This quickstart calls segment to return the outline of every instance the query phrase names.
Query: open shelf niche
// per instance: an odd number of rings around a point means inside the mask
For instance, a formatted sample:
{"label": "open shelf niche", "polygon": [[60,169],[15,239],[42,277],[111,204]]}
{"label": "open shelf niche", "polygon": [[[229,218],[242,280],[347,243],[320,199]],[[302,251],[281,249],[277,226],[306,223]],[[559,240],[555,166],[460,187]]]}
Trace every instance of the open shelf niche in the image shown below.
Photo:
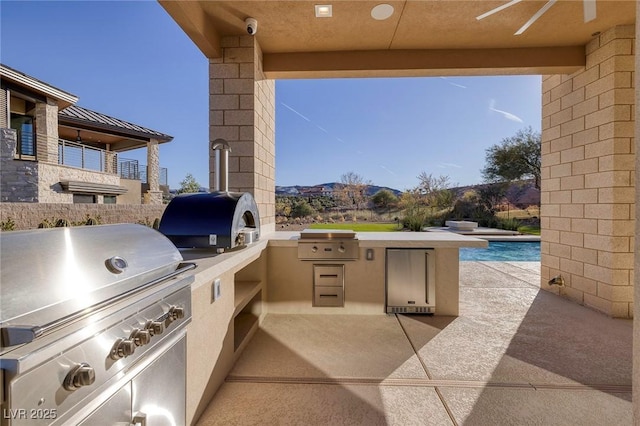
{"label": "open shelf niche", "polygon": [[265,256],[263,255],[236,273],[234,281],[234,302],[235,306],[233,319],[234,335],[234,350],[236,354],[240,353],[257,330],[263,316],[263,311],[262,306],[264,290],[264,282],[266,278]]}

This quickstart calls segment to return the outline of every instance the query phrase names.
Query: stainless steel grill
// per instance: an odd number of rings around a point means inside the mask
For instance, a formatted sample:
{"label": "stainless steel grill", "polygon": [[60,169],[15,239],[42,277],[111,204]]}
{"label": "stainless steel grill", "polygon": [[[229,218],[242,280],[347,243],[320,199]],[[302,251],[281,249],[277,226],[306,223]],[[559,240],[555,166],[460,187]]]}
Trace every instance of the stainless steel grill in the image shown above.
{"label": "stainless steel grill", "polygon": [[0,292],[0,365],[2,377],[2,425],[115,424],[137,424],[156,425],[183,424],[185,420],[185,346],[186,326],[191,319],[190,284],[194,278],[188,272],[195,264],[183,263],[180,253],[168,239],[156,231],[140,225],[124,224],[43,230],[7,232],[0,234],[1,287]]}

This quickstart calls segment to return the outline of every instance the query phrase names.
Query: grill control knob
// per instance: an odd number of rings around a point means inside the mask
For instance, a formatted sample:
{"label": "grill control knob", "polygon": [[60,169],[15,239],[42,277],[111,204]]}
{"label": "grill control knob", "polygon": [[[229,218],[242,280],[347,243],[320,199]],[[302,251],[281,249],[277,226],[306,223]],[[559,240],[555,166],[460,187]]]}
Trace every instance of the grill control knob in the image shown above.
{"label": "grill control knob", "polygon": [[149,332],[151,336],[162,334],[164,330],[164,323],[157,321],[148,321],[145,326],[145,327]]}
{"label": "grill control knob", "polygon": [[175,306],[172,306],[169,311],[169,317],[173,320],[181,319],[184,318],[184,308]]}
{"label": "grill control knob", "polygon": [[133,340],[118,339],[114,345],[112,349],[110,354],[110,358],[116,360],[132,355],[135,351],[136,345]]}
{"label": "grill control knob", "polygon": [[63,385],[64,389],[69,391],[73,391],[81,387],[85,386],[89,386],[95,382],[95,371],[88,363],[82,363],[75,366],[67,375],[64,380]]}
{"label": "grill control knob", "polygon": [[314,253],[316,253],[318,250],[317,246],[312,246],[311,251]]}
{"label": "grill control knob", "polygon": [[344,246],[342,245],[340,245],[338,249],[339,252],[341,253],[345,253],[346,250]]}
{"label": "grill control knob", "polygon": [[146,330],[141,330],[136,328],[132,332],[130,336],[130,338],[134,343],[137,346],[142,346],[147,344],[150,343],[151,337],[150,331]]}

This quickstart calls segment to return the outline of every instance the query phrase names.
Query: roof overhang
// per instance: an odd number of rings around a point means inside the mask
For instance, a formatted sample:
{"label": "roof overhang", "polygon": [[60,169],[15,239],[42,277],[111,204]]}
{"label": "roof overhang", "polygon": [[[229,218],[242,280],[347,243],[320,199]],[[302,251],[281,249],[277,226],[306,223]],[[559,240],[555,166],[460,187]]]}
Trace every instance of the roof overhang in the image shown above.
{"label": "roof overhang", "polygon": [[120,195],[128,192],[127,188],[117,185],[113,185],[96,183],[77,181],[60,181],[60,185],[62,186],[63,190],[74,193],[104,194],[105,195]]}
{"label": "roof overhang", "polygon": [[[247,35],[244,19],[254,17],[259,24],[255,37],[263,53],[263,70],[268,78],[368,77],[521,74],[547,74],[570,73],[585,65],[585,46],[596,35],[618,25],[634,24],[636,1],[596,0],[596,18],[585,23],[582,0],[558,0],[519,36],[514,34],[546,5],[548,1],[524,0],[520,2],[465,0],[449,1],[431,0],[348,1],[344,0],[322,1],[238,1],[222,0],[192,1],[158,0],[163,7],[208,58],[220,58],[225,36]],[[394,8],[389,19],[377,20],[372,17],[372,9],[384,2]],[[315,4],[332,4],[332,18],[315,17]],[[483,14],[505,5],[502,9],[480,19]]]}
{"label": "roof overhang", "polygon": [[4,65],[0,63],[0,76],[3,80],[7,80],[17,85],[25,88],[29,90],[48,97],[57,100],[59,108],[64,108],[76,103],[78,101],[78,97],[41,81]]}

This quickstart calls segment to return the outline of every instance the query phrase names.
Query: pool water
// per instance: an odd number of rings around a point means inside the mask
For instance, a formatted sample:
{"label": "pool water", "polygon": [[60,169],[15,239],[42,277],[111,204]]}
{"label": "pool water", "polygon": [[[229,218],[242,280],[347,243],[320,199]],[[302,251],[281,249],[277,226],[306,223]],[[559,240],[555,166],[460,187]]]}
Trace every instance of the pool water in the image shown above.
{"label": "pool water", "polygon": [[540,261],[540,242],[511,242],[489,241],[489,247],[485,249],[479,248],[461,248],[459,257],[460,261]]}

